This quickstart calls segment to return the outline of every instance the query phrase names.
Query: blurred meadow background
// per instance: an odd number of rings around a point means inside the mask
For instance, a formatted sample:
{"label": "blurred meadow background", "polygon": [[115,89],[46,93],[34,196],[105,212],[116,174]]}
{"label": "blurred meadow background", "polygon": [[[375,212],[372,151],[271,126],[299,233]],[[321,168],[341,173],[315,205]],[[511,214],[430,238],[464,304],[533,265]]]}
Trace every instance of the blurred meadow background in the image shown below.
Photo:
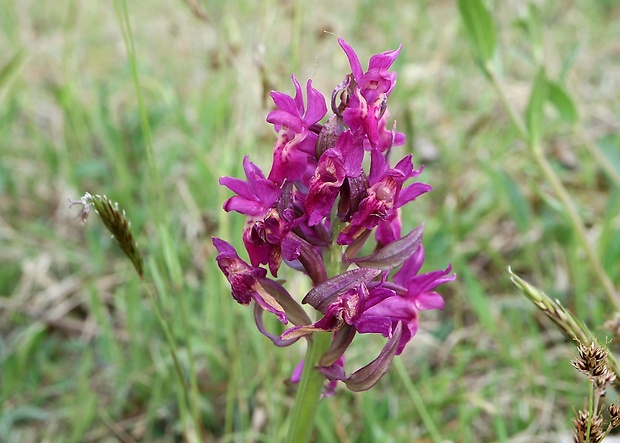
{"label": "blurred meadow background", "polygon": [[[477,64],[455,1],[317,1],[184,0],[144,2],[105,2],[0,0],[0,442],[177,442],[191,440],[194,430],[188,416],[201,417],[195,425],[206,442],[283,442],[295,388],[285,381],[303,354],[302,346],[277,349],[255,329],[252,310],[236,304],[214,261],[213,234],[240,246],[243,215],[223,213],[220,206],[231,193],[217,184],[220,175],[242,176],[241,159],[247,154],[264,169],[269,167],[275,134],[264,118],[273,105],[268,95],[272,89],[292,94],[291,72],[303,83],[308,77],[328,97],[350,68],[336,38],[343,37],[357,50],[364,68],[370,55],[404,45],[395,66],[399,80],[388,104],[416,164],[426,165],[421,179],[435,188],[403,215],[406,228],[425,223],[426,270],[452,265],[459,279],[441,288],[447,309],[423,315],[419,334],[380,383],[368,392],[354,394],[343,388],[319,406],[314,442],[555,442],[570,433],[571,419],[588,394],[588,382],[569,365],[576,348],[510,283],[507,266],[560,301],[604,339],[613,335],[602,327],[615,313],[556,194]],[[497,34],[496,65],[509,103],[523,113],[540,64],[575,105],[546,106],[540,118],[542,150],[575,204],[609,279],[620,287],[620,120],[620,3],[613,1],[489,1]],[[86,193],[104,194],[126,211],[145,261],[145,285],[96,216],[82,224],[68,201]],[[145,288],[154,295],[170,331],[189,390],[189,400],[182,395],[165,337]],[[360,367],[384,342],[363,336],[354,343],[347,366]],[[302,295],[309,282],[286,273]]]}

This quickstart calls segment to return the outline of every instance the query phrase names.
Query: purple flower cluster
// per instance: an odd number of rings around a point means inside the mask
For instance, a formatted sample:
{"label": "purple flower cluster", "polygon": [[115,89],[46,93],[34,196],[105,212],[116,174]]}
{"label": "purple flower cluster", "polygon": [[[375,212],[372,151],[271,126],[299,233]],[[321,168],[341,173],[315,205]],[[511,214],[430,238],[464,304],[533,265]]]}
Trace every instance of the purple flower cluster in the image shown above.
{"label": "purple flower cluster", "polygon": [[[352,70],[331,94],[332,114],[323,124],[319,123],[327,113],[325,98],[308,79],[304,103],[302,87],[294,76],[295,97],[277,91],[270,94],[277,108],[268,114],[267,121],[274,125],[277,135],[273,151],[273,163],[268,177],[245,156],[243,164],[246,180],[223,176],[219,182],[235,193],[223,206],[226,211],[236,211],[248,217],[242,236],[251,263],[243,261],[232,246],[223,240],[214,237],[213,243],[218,251],[217,263],[231,285],[233,298],[242,305],[255,301],[255,317],[258,329],[278,346],[287,346],[312,333],[333,333],[332,344],[321,360],[318,368],[330,382],[327,387],[331,392],[339,380],[355,391],[370,389],[385,374],[394,356],[400,354],[417,331],[420,311],[444,308],[444,301],[434,288],[455,278],[450,268],[419,274],[424,260],[421,226],[401,237],[400,208],[432,189],[429,185],[414,180],[423,169],[415,169],[410,154],[391,166],[392,147],[405,144],[405,134],[386,129],[387,101],[396,83],[396,73],[389,71],[401,48],[372,56],[367,71],[363,69],[356,53],[343,39],[338,40],[348,59]],[[367,365],[347,376],[344,370],[344,353],[357,333],[378,333],[389,339],[378,356]],[[314,287],[300,300],[320,313],[317,321],[313,322],[299,303],[278,281],[267,277],[268,271],[275,278],[283,263],[310,276]],[[274,314],[284,325],[292,325],[280,335],[268,333],[262,320],[264,310]],[[374,230],[374,244],[366,245]],[[359,256],[362,249],[371,251],[369,255]],[[299,379],[300,366],[292,376]],[[340,259],[333,264],[334,251]]]}

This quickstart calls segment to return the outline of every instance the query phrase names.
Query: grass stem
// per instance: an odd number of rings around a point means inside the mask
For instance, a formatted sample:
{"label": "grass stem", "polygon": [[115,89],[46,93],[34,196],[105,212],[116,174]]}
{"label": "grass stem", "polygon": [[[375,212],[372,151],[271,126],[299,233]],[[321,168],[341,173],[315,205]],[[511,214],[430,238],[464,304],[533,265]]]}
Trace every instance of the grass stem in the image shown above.
{"label": "grass stem", "polygon": [[419,392],[413,383],[400,358],[396,358],[392,362],[401,380],[404,385],[408,395],[411,400],[430,436],[433,443],[442,443],[443,440],[430,415]]}
{"label": "grass stem", "polygon": [[[155,296],[145,283],[144,285],[145,291],[149,298],[159,324],[164,334],[166,342],[170,351],[179,385],[180,385],[183,399],[185,404],[180,408],[181,412],[191,405],[190,400],[189,391],[178,356],[178,354],[173,337],[167,322],[163,315]],[[189,440],[197,442],[201,441],[197,426],[199,422],[196,422],[190,425],[187,424],[187,419],[184,419],[186,435]],[[191,432],[193,430],[196,432]]]}
{"label": "grass stem", "polygon": [[[168,230],[170,226],[161,183],[161,178],[153,145],[153,137],[140,82],[135,48],[127,4],[126,0],[115,0],[115,8],[126,48],[133,78],[140,116],[141,128],[144,139],[144,145],[147,162],[147,169],[150,186],[151,214],[156,226]],[[186,428],[186,434],[196,441],[201,441],[200,432],[200,418],[199,395],[195,372],[195,366],[191,346],[190,331],[188,326],[185,302],[182,293],[179,301],[188,356],[190,375],[190,387],[187,386],[179,361],[175,344],[167,322],[163,316],[152,293],[147,289],[147,293],[155,311],[159,322],[163,330],[174,361],[175,367],[187,406],[191,412],[193,423],[191,427],[194,431]],[[160,239],[160,244],[163,248],[167,248],[167,242]]]}
{"label": "grass stem", "polygon": [[498,95],[501,102],[518,131],[520,136],[528,145],[545,177],[550,184],[565,210],[576,234],[593,268],[595,275],[602,286],[609,301],[620,311],[620,297],[605,270],[593,246],[588,238],[584,223],[576,208],[574,203],[566,189],[546,158],[540,145],[531,141],[525,124],[514,107],[508,99],[501,81],[492,67],[487,64],[486,69],[492,84]]}

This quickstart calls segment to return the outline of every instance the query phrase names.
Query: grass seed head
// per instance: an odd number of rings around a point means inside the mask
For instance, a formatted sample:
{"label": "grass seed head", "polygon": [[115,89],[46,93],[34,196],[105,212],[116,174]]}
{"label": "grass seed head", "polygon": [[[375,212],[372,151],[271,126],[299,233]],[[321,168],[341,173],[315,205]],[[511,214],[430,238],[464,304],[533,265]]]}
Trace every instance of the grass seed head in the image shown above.
{"label": "grass seed head", "polygon": [[591,416],[587,410],[581,410],[577,412],[577,417],[572,420],[575,427],[574,443],[598,443],[602,441],[604,437],[604,421],[602,416],[598,415]]}
{"label": "grass seed head", "polygon": [[608,410],[610,415],[610,423],[613,428],[620,426],[620,408],[617,404],[613,403],[612,403],[608,406]]}
{"label": "grass seed head", "polygon": [[594,380],[594,379],[605,376],[605,374],[609,372],[606,363],[606,359],[608,352],[605,348],[599,346],[596,342],[591,342],[588,346],[580,342],[578,348],[579,357],[570,363],[580,372]]}
{"label": "grass seed head", "polygon": [[70,201],[70,206],[81,204],[83,208],[79,216],[84,223],[90,214],[91,205],[94,206],[95,211],[100,217],[105,226],[116,240],[125,254],[130,260],[141,278],[143,278],[143,259],[131,230],[130,222],[127,218],[124,210],[120,210],[117,203],[112,203],[104,194],[103,196],[86,193],[80,200]]}

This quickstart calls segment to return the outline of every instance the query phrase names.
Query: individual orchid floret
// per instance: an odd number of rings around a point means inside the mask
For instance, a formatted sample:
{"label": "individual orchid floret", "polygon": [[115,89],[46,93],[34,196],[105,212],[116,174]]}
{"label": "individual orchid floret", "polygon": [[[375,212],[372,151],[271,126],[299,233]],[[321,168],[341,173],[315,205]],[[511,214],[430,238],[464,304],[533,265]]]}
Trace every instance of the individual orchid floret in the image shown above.
{"label": "individual orchid floret", "polygon": [[294,98],[281,92],[274,92],[270,94],[275,104],[278,108],[268,114],[267,121],[273,124],[278,132],[273,155],[273,165],[268,179],[280,186],[285,179],[298,180],[308,173],[311,175],[315,162],[314,157],[315,148],[319,132],[310,129],[326,115],[327,109],[323,95],[312,87],[312,81],[308,80],[306,87],[307,101],[307,109],[304,105],[301,87],[296,78],[292,76],[295,87],[296,93]]}
{"label": "individual orchid floret", "polygon": [[346,325],[354,325],[364,311],[364,306],[365,300],[368,296],[368,290],[365,284],[361,284],[358,286],[350,289],[330,303],[327,308],[324,316],[318,321],[312,325],[296,326],[284,332],[280,338],[287,339],[295,338],[315,332],[332,332],[337,331]]}
{"label": "individual orchid floret", "polygon": [[330,214],[341,187],[346,176],[343,156],[339,149],[333,148],[324,152],[319,161],[314,175],[310,181],[310,185],[305,204],[308,214],[308,225],[313,226],[319,223],[325,217]]}
{"label": "individual orchid floret", "polygon": [[260,280],[266,276],[266,270],[251,266],[240,258],[232,245],[218,238],[212,238],[213,244],[219,253],[216,259],[219,267],[231,285],[231,292],[233,297],[238,303],[246,305],[253,300],[264,309],[276,315],[279,320],[284,324],[288,323],[286,315],[283,308],[277,300],[265,290],[260,281]]}
{"label": "individual orchid floret", "polygon": [[243,161],[243,166],[247,181],[231,177],[222,177],[218,180],[220,184],[227,187],[237,194],[226,201],[223,206],[225,211],[235,211],[250,216],[262,216],[272,207],[281,194],[281,189],[271,181],[265,178],[263,173],[258,166],[249,161],[249,157],[246,155]]}
{"label": "individual orchid floret", "polygon": [[389,95],[393,89],[396,81],[396,73],[388,71],[391,66],[399,55],[402,45],[397,49],[373,55],[369,61],[368,70],[364,72],[358,57],[356,53],[350,45],[341,38],[337,40],[347,56],[355,82],[363,93],[370,101],[374,101],[375,97],[381,94]]}
{"label": "individual orchid floret", "polygon": [[[348,85],[346,93],[346,109],[343,114],[344,123],[351,128],[353,133],[366,135],[373,149],[379,147],[380,131],[379,123],[387,109],[387,98],[393,89],[396,82],[396,73],[388,70],[398,56],[402,45],[396,50],[374,55],[370,60],[368,70],[364,73],[358,57],[355,52],[343,39],[339,39],[339,43],[348,57],[354,82]],[[385,130],[385,124],[383,124],[383,130]]]}
{"label": "individual orchid floret", "polygon": [[247,181],[231,177],[220,177],[220,183],[238,194],[226,200],[223,206],[226,211],[235,211],[247,215],[248,219],[243,237],[252,265],[269,264],[271,272],[275,276],[282,260],[283,252],[286,258],[295,259],[298,254],[298,242],[287,237],[294,222],[290,211],[285,211],[289,217],[281,217],[279,212],[273,207],[282,194],[282,189],[270,180],[266,179],[262,171],[245,156],[243,165]]}
{"label": "individual orchid floret", "polygon": [[293,235],[290,232],[296,223],[292,210],[285,210],[282,215],[276,208],[270,208],[263,218],[250,219],[244,230],[243,237],[244,244],[249,255],[252,266],[257,266],[261,264],[268,264],[271,274],[276,277],[283,258],[291,261],[297,259],[300,253],[301,242]]}
{"label": "individual orchid floret", "polygon": [[365,230],[370,230],[376,227],[379,222],[387,219],[390,212],[400,207],[432,189],[428,184],[416,182],[402,189],[404,182],[409,179],[418,175],[422,170],[414,170],[410,155],[401,160],[394,168],[390,168],[383,155],[379,151],[373,149],[371,169],[369,177],[370,187],[367,191],[367,195],[359,205],[359,210],[355,213],[350,222],[338,236],[338,243],[342,245],[350,244]]}
{"label": "individual orchid floret", "polygon": [[[361,333],[380,333],[388,338],[399,323],[403,324],[402,334],[395,354],[400,355],[406,345],[416,333],[418,329],[420,311],[444,308],[444,299],[433,289],[441,284],[456,279],[456,274],[450,274],[451,265],[444,270],[433,271],[423,274],[417,275],[424,260],[424,250],[421,245],[413,255],[394,276],[394,283],[382,282],[383,288],[395,291],[395,296],[384,293],[375,292],[375,297],[369,296],[366,302],[367,308],[356,324],[356,329]],[[391,327],[386,332],[385,325],[388,319],[391,323]],[[372,288],[369,294],[373,294]]]}
{"label": "individual orchid floret", "polygon": [[421,311],[425,310],[444,309],[444,299],[432,289],[446,282],[452,281],[456,278],[456,274],[450,274],[451,270],[450,264],[445,270],[436,270],[422,274],[418,274],[424,262],[424,249],[421,245],[409,260],[406,261],[400,269],[393,277],[394,287],[398,293],[405,295],[406,298],[413,301],[416,307]]}
{"label": "individual orchid floret", "polygon": [[[393,146],[403,146],[406,142],[406,137],[404,133],[395,131],[395,122],[391,130],[386,129],[387,118],[389,117],[389,111],[386,110],[382,117],[379,120],[377,126],[377,133],[378,135],[376,148],[381,152],[389,151]],[[369,141],[365,146],[366,151],[367,150],[373,149]]]}
{"label": "individual orchid floret", "polygon": [[362,170],[362,164],[364,151],[360,140],[355,138],[350,132],[345,132],[340,135],[335,146],[325,151],[320,157],[314,175],[310,181],[310,185],[305,204],[306,209],[309,215],[308,224],[312,226],[320,222],[325,216],[329,215],[345,179],[349,177],[359,177]]}

